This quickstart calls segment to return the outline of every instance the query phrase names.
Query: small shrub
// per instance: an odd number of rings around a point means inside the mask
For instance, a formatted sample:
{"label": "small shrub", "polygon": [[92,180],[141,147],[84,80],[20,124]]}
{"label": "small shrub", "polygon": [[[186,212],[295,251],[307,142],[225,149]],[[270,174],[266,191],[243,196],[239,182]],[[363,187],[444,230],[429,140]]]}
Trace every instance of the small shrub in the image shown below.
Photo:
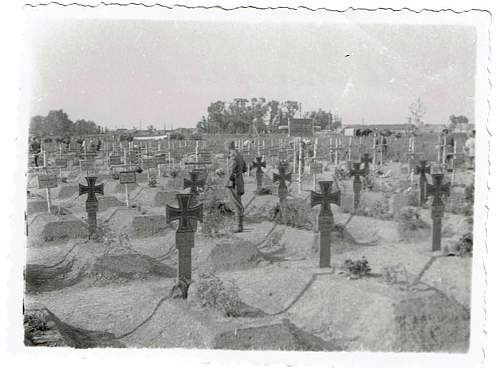
{"label": "small shrub", "polygon": [[150,177],[149,181],[148,183],[149,187],[156,187],[157,185],[157,181],[155,177]]}
{"label": "small shrub", "polygon": [[391,284],[403,284],[407,285],[409,283],[407,269],[402,265],[399,264],[394,266],[387,266],[383,268],[382,273],[383,278],[386,283]]}
{"label": "small shrub", "polygon": [[462,257],[465,256],[472,256],[473,248],[473,237],[472,233],[467,233],[469,234],[464,234],[459,240],[455,246],[454,249],[458,254],[458,255]]}
{"label": "small shrub", "polygon": [[239,290],[233,279],[230,283],[225,283],[213,273],[205,273],[200,275],[200,279],[196,291],[197,296],[202,306],[216,309],[224,313],[225,316],[230,317],[237,317],[241,315],[240,309],[241,311],[242,302],[239,296]]}
{"label": "small shrub", "polygon": [[426,222],[421,219],[418,210],[414,208],[410,207],[405,207],[401,209],[398,220],[398,225],[397,229],[399,234],[403,240],[410,240],[414,238],[415,232],[429,228],[429,226]]}
{"label": "small shrub", "polygon": [[179,174],[177,170],[171,170],[168,174],[168,176],[175,179],[178,175]]}
{"label": "small shrub", "polygon": [[372,271],[365,257],[364,256],[359,260],[354,261],[350,259],[345,260],[341,268],[342,271],[347,274],[348,279],[358,279],[368,275]]}

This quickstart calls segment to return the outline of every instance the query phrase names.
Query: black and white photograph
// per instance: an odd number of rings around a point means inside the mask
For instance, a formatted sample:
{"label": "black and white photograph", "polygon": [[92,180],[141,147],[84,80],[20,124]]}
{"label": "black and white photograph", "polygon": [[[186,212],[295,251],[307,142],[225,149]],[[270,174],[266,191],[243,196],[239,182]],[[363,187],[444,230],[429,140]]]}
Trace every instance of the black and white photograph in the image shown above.
{"label": "black and white photograph", "polygon": [[489,159],[488,129],[489,89],[488,65],[490,13],[484,12],[357,10],[343,11],[239,8],[232,10],[190,7],[144,8],[103,6],[92,8],[24,5],[22,80],[20,112],[23,133],[16,142],[25,157],[18,168],[25,180],[16,189],[22,193],[23,234],[18,234],[18,251],[24,251],[22,304],[17,307],[26,349],[103,349],[184,349],[190,355],[200,350],[246,352],[399,353],[455,359],[457,367],[475,367],[482,359],[485,280],[484,268]]}

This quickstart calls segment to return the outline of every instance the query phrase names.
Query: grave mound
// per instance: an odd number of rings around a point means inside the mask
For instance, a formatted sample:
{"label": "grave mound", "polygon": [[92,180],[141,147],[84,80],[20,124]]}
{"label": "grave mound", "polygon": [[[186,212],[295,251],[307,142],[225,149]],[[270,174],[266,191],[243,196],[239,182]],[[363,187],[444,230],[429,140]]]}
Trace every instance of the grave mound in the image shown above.
{"label": "grave mound", "polygon": [[44,292],[57,290],[74,285],[83,280],[83,271],[75,275],[72,274],[74,263],[74,261],[70,261],[65,264],[58,267],[53,267],[35,264],[27,264],[24,273],[26,292]]}
{"label": "grave mound", "polygon": [[176,277],[176,270],[149,256],[137,253],[137,254],[104,255],[96,258],[95,262],[90,272],[91,277],[100,280],[120,280],[143,279],[152,276],[171,278]]}
{"label": "grave mound", "polygon": [[[89,286],[100,286],[112,283],[125,283],[132,280],[147,279],[154,277],[163,278],[175,277],[176,270],[149,256],[137,252],[119,243],[105,243],[85,242],[73,247],[62,256],[53,265],[37,264],[27,264],[25,271],[26,292],[44,292],[58,290],[74,285],[81,282]],[[52,262],[53,255],[49,256]]]}
{"label": "grave mound", "polygon": [[394,317],[396,328],[395,351],[430,352],[467,352],[469,343],[469,332],[470,314],[468,310],[456,302],[448,298],[440,292],[433,290],[428,291],[421,291],[400,301],[394,308]]}
{"label": "grave mound", "polygon": [[125,347],[125,345],[116,339],[115,335],[107,332],[93,331],[83,329],[72,326],[61,321],[51,312],[45,308],[29,309],[25,311],[24,318],[24,342],[25,346],[36,346],[61,347],[65,346],[77,348],[114,347]]}
{"label": "grave mound", "polygon": [[29,238],[38,239],[46,242],[71,239],[84,238],[88,237],[87,224],[80,219],[72,215],[66,215],[58,217],[48,214],[35,217],[29,227]]}
{"label": "grave mound", "polygon": [[105,211],[110,208],[116,207],[120,207],[125,206],[125,203],[117,199],[116,197],[112,196],[100,196],[102,197],[98,198],[99,204],[99,211]]}
{"label": "grave mound", "polygon": [[43,212],[47,212],[47,201],[42,199],[29,199],[27,203],[27,214],[30,215],[39,213]]}
{"label": "grave mound", "polygon": [[234,238],[213,244],[211,248],[206,246],[210,244],[205,244],[205,248],[199,248],[198,252],[198,266],[201,272],[212,272],[247,269],[254,267],[259,261],[263,259],[262,255],[258,250],[256,245],[250,242],[234,237]]}
{"label": "grave mound", "polygon": [[[113,187],[112,190],[113,193],[125,193],[125,184],[120,184],[119,182],[115,182]],[[139,187],[138,184],[134,183],[130,184],[127,184],[129,193],[130,193],[135,190]]]}
{"label": "grave mound", "polygon": [[133,234],[138,237],[144,237],[157,236],[162,235],[164,230],[171,226],[166,223],[166,219],[165,215],[141,215],[139,216],[135,216],[132,221]]}
{"label": "grave mound", "polygon": [[61,185],[58,194],[58,199],[65,199],[71,197],[76,194],[78,193],[78,185],[63,185],[62,187]]}
{"label": "grave mound", "polygon": [[313,210],[306,199],[298,198],[288,199],[286,203],[285,209],[282,214],[280,203],[278,203],[273,206],[268,214],[270,221],[297,228],[302,229],[312,230],[316,221],[314,214],[318,210]]}
{"label": "grave mound", "polygon": [[168,204],[175,207],[177,206],[177,202],[176,195],[179,192],[159,191],[155,193],[151,206],[156,207],[164,207]]}
{"label": "grave mound", "polygon": [[283,322],[276,324],[245,328],[219,333],[214,340],[214,349],[241,350],[273,350],[296,351],[334,351],[341,350],[341,347],[332,342],[326,341],[312,334],[306,332],[300,329],[292,323],[285,320]]}

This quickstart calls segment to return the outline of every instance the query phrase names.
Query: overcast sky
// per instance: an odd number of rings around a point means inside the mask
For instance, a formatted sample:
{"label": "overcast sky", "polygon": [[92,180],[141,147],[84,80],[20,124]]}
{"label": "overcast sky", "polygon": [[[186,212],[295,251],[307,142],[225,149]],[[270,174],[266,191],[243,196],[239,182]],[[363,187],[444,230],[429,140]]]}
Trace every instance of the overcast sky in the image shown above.
{"label": "overcast sky", "polygon": [[45,115],[51,109],[64,109],[73,121],[82,118],[110,127],[128,127],[152,124],[157,127],[195,127],[211,102],[239,97],[301,101],[303,112],[320,108],[338,113],[346,123],[401,123],[406,121],[409,105],[420,96],[426,108],[425,121],[429,123],[445,123],[451,114],[468,116],[473,121],[474,107],[475,46],[475,29],[452,26],[411,26],[307,24],[278,24],[147,21],[72,20],[31,24],[26,33],[30,52],[27,56],[32,74],[31,100],[32,114]]}

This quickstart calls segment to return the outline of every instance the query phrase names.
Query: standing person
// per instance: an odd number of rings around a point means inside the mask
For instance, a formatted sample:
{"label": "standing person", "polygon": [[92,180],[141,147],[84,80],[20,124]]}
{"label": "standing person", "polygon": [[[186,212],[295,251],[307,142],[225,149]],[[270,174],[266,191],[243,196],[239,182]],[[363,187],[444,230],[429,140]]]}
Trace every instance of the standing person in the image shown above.
{"label": "standing person", "polygon": [[454,140],[453,136],[449,134],[449,130],[446,128],[442,130],[441,139],[441,143],[440,147],[441,155],[442,158],[444,154],[445,156],[445,164],[447,169],[451,170],[451,162],[453,158]]}
{"label": "standing person", "polygon": [[470,170],[474,169],[475,165],[475,130],[472,130],[472,131],[469,135],[468,139],[465,141],[464,150],[467,156],[468,162],[468,167],[466,167]]}
{"label": "standing person", "polygon": [[39,155],[41,151],[41,147],[40,142],[39,142],[37,137],[34,137],[30,145],[30,149],[31,153],[34,157],[34,161],[35,167],[38,167],[38,163]]}
{"label": "standing person", "polygon": [[244,207],[241,200],[241,197],[244,193],[244,185],[243,174],[247,172],[247,166],[241,154],[236,150],[234,141],[230,141],[228,146],[229,156],[229,166],[228,164],[229,172],[228,171],[229,178],[226,186],[229,190],[230,198],[238,217],[238,225],[235,232],[243,232],[243,225]]}

